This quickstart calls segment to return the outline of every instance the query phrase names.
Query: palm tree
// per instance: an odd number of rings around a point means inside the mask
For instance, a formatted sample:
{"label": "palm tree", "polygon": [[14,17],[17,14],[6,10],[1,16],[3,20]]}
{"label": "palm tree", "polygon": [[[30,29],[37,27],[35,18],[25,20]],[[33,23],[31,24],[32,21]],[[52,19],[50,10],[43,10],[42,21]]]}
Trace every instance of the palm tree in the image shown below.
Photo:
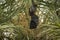
{"label": "palm tree", "polygon": [[[60,18],[60,0],[33,0],[34,2],[37,6],[36,14],[39,18],[39,24],[36,30],[35,28],[33,32],[31,29],[25,28],[20,24],[21,25],[13,25],[15,24],[11,22],[11,18],[12,18],[17,15],[19,15],[19,12],[21,14],[25,13],[26,19],[27,21],[28,19],[27,23],[28,21],[28,26],[29,28],[30,18],[29,13],[29,9],[32,5],[32,0],[0,0],[0,39],[3,40],[4,40],[7,38],[9,40],[18,40],[16,39],[21,40],[35,40],[33,39],[38,40],[60,40],[60,20],[59,22]],[[19,20],[20,19],[16,20],[19,21]],[[14,20],[15,20],[15,19],[14,18]],[[6,34],[5,35],[5,33],[6,33]],[[12,36],[11,37],[11,35],[12,35]],[[4,39],[4,38],[5,38],[5,39]]]}

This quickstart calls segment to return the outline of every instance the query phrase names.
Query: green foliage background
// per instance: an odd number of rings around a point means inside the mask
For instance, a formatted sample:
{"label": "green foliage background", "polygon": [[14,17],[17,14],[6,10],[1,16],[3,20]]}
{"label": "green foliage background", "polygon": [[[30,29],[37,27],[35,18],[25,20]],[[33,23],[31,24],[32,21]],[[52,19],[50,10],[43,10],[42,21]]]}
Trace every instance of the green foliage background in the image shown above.
{"label": "green foliage background", "polygon": [[[32,1],[30,0],[0,0],[0,40],[6,40],[4,39],[8,40],[6,39],[11,40],[60,40],[60,0],[34,0],[35,4],[37,4],[37,8],[36,15],[39,16],[39,24],[37,28],[37,29],[32,30],[30,29],[29,28],[29,24],[30,18],[29,13],[29,9],[32,4]],[[19,21],[19,17],[16,16],[21,15],[19,14],[24,14],[25,12],[25,16],[28,23],[27,22],[28,26],[27,25],[25,29],[21,24],[17,23],[20,25],[16,25],[15,23],[16,21],[20,22]],[[14,19],[14,23],[10,20],[13,19],[13,17]],[[56,11],[58,11],[58,16],[56,12]],[[18,18],[17,20],[16,17]],[[20,17],[21,19],[21,16]]]}

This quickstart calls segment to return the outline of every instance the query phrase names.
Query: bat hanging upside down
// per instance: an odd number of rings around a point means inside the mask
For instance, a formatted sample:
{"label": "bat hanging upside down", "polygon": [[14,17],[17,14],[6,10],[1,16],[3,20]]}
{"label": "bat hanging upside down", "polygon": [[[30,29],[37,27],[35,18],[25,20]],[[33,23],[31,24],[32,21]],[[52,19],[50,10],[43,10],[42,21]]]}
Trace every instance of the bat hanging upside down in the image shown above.
{"label": "bat hanging upside down", "polygon": [[[36,8],[37,5],[36,5],[33,3],[29,10],[29,14],[31,17],[30,25],[30,29],[34,29],[38,27],[37,26],[39,22],[39,17],[35,14]],[[33,1],[32,0],[32,2],[33,2]]]}

